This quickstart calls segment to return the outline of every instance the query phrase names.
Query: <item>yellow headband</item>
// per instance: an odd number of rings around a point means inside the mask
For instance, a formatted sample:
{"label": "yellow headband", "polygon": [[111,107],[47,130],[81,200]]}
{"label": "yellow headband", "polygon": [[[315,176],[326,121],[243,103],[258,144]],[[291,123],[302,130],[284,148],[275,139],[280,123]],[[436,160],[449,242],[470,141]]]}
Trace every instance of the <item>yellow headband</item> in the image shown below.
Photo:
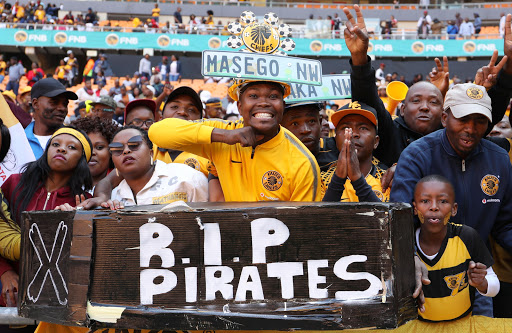
{"label": "yellow headband", "polygon": [[92,149],[89,143],[84,135],[78,131],[72,128],[68,127],[62,127],[56,131],[52,136],[51,139],[52,139],[56,136],[62,134],[67,134],[71,135],[80,141],[82,145],[83,149],[87,162],[90,160],[92,152],[91,151]]}

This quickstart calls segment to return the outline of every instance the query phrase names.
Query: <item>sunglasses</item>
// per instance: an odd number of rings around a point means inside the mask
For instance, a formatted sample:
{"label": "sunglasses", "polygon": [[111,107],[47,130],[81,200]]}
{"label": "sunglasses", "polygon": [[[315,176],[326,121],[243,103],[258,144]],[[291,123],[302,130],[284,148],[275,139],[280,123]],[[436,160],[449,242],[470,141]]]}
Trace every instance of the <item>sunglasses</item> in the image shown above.
{"label": "sunglasses", "polygon": [[[140,134],[129,139],[126,145],[130,151],[135,151],[139,150],[143,142],[142,136]],[[118,142],[113,142],[109,144],[109,150],[112,156],[119,156],[124,152],[125,148],[125,144]]]}

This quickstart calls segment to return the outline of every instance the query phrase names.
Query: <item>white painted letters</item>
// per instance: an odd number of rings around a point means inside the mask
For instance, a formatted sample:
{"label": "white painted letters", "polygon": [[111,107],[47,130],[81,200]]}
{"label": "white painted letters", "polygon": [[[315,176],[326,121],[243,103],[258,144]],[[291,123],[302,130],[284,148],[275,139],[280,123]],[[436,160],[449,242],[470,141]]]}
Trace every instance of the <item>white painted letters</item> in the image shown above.
{"label": "white painted letters", "polygon": [[281,245],[287,240],[290,234],[287,226],[282,222],[274,218],[260,218],[251,222],[252,248],[252,252],[253,264],[260,263],[266,263],[266,256],[265,251],[267,247]]}

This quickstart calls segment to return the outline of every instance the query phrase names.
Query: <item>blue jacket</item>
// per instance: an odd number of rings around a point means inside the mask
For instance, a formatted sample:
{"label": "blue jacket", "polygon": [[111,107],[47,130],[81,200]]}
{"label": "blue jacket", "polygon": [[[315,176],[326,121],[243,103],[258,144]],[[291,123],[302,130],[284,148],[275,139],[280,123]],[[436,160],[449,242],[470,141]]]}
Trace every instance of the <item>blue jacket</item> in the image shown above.
{"label": "blue jacket", "polygon": [[450,219],[454,223],[467,225],[476,229],[484,241],[488,242],[488,238],[491,233],[494,239],[512,254],[512,169],[508,153],[497,145],[487,140],[482,140],[465,160],[459,157],[449,143],[445,129],[432,133],[410,144],[403,152],[398,162],[393,182],[390,198],[390,202],[399,202],[412,203],[415,185],[423,177],[433,174],[439,174],[449,179],[454,187],[458,210],[457,215]]}
{"label": "blue jacket", "polygon": [[36,160],[43,155],[44,151],[44,150],[43,146],[42,148],[39,141],[35,136],[33,131],[35,122],[31,122],[25,129],[25,133],[33,152],[36,159]]}

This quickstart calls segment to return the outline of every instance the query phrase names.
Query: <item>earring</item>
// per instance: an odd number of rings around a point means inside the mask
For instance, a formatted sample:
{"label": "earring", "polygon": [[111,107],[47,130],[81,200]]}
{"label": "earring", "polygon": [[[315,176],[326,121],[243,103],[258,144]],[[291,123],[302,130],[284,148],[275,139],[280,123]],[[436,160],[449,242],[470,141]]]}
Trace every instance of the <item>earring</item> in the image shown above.
{"label": "earring", "polygon": [[154,165],[154,160],[152,155],[151,158],[151,165]]}
{"label": "earring", "polygon": [[116,170],[115,168],[117,177],[119,177],[119,173],[117,167]]}

